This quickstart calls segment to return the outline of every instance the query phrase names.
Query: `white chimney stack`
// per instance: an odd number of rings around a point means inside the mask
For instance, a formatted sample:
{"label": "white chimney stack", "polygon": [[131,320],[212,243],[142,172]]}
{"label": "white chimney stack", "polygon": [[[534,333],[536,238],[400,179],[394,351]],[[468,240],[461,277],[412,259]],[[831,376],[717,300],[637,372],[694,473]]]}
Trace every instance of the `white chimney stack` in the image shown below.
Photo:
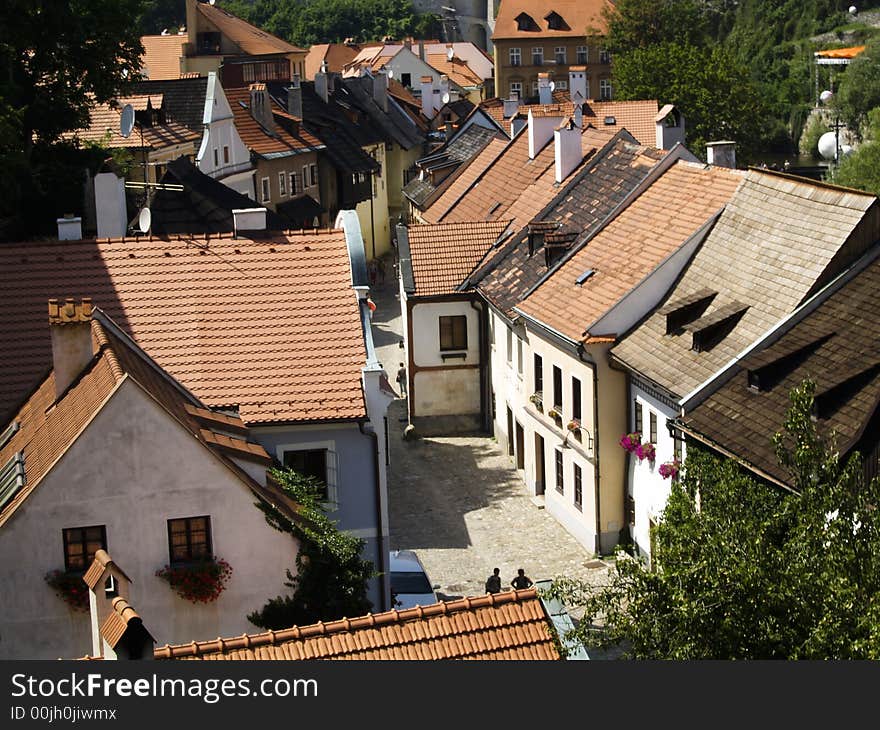
{"label": "white chimney stack", "polygon": [[544,147],[554,136],[554,130],[562,123],[563,117],[562,109],[541,109],[536,114],[535,107],[530,107],[528,114],[528,130],[529,158],[533,160]]}
{"label": "white chimney stack", "polygon": [[102,238],[115,238],[125,236],[127,229],[127,211],[124,184],[124,180],[112,172],[98,173],[94,179],[95,197],[97,224],[97,237]]}
{"label": "white chimney stack", "polygon": [[672,104],[666,104],[660,111],[655,119],[656,133],[656,148],[664,150],[670,150],[676,143],[685,144],[685,123],[684,116]]}
{"label": "white chimney stack", "polygon": [[433,77],[429,76],[421,76],[421,100],[422,112],[425,117],[429,119],[433,118],[434,114],[433,93]]}
{"label": "white chimney stack", "polygon": [[314,81],[316,94],[320,97],[325,104],[329,102],[329,91],[328,68],[326,60],[323,60],[320,69],[315,75]]}
{"label": "white chimney stack", "polygon": [[552,92],[550,84],[550,78],[548,73],[544,72],[538,74],[538,89],[539,103],[543,105],[547,105],[552,103]]}
{"label": "white chimney stack", "polygon": [[299,119],[303,118],[302,90],[299,74],[294,74],[291,85],[288,89],[288,113]]}
{"label": "white chimney stack", "polygon": [[734,169],[736,168],[736,158],[735,151],[736,143],[732,141],[717,141],[707,143],[707,161],[709,165]]}
{"label": "white chimney stack", "polygon": [[562,183],[582,161],[583,157],[581,143],[582,130],[573,119],[569,119],[554,131],[555,165],[555,179],[556,183]]}
{"label": "white chimney stack", "polygon": [[515,115],[519,109],[520,101],[518,97],[514,97],[512,98],[503,100],[503,119],[509,119]]}
{"label": "white chimney stack", "polygon": [[57,219],[58,233],[58,239],[62,241],[67,240],[82,240],[82,220],[80,217],[66,216]]}
{"label": "white chimney stack", "polygon": [[569,89],[572,102],[577,104],[587,100],[588,96],[586,73],[586,66],[573,66],[569,68]]}
{"label": "white chimney stack", "polygon": [[51,337],[56,398],[60,397],[82,372],[92,359],[93,353],[91,333],[92,305],[90,298],[84,298],[80,304],[69,298],[61,305],[57,299],[49,299],[48,304],[48,314]]}
{"label": "white chimney stack", "polygon": [[247,231],[265,231],[267,227],[267,208],[259,207],[261,208],[235,209],[232,210],[234,222],[234,226],[236,237],[240,232]]}

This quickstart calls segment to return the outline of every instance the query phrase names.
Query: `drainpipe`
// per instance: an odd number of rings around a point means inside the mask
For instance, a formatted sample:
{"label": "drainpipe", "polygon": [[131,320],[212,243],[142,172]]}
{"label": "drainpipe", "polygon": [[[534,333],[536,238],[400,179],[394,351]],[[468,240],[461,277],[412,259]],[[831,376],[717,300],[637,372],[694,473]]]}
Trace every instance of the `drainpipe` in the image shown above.
{"label": "drainpipe", "polygon": [[381,485],[379,459],[379,446],[378,437],[375,432],[365,430],[363,421],[358,421],[358,427],[361,434],[370,438],[373,443],[373,455],[374,477],[376,488],[377,531],[379,554],[379,563],[378,570],[380,574],[381,598],[381,611],[389,610],[390,606],[386,605],[386,598],[390,597],[390,574],[388,545],[384,536],[382,517],[384,499]]}
{"label": "drainpipe", "polygon": [[480,359],[479,377],[480,381],[480,401],[481,409],[480,416],[483,427],[492,432],[488,418],[488,410],[487,406],[488,400],[488,379],[487,375],[488,371],[488,344],[483,334],[489,332],[486,325],[487,313],[487,307],[479,304],[475,299],[470,300],[470,306],[478,312],[478,341],[480,344],[480,351],[479,355]]}
{"label": "drainpipe", "polygon": [[371,186],[370,209],[371,238],[372,258],[376,259],[375,233],[374,218],[374,198],[373,187],[375,184],[375,172],[371,172]]}
{"label": "drainpipe", "polygon": [[595,466],[594,497],[596,508],[595,527],[596,531],[595,546],[596,555],[601,555],[601,530],[600,507],[600,478],[599,437],[598,379],[597,365],[592,358],[585,359],[585,352],[583,342],[578,342],[576,349],[579,360],[589,366],[593,375],[593,390],[594,396],[593,400],[594,420],[594,456]]}

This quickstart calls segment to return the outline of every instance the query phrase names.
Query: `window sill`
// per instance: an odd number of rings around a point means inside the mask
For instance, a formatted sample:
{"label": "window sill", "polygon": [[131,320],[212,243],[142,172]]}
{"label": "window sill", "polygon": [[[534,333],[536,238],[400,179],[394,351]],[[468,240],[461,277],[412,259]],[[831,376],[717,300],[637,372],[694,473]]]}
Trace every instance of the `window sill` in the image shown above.
{"label": "window sill", "polygon": [[440,356],[441,360],[445,361],[453,359],[467,360],[467,352],[440,352]]}

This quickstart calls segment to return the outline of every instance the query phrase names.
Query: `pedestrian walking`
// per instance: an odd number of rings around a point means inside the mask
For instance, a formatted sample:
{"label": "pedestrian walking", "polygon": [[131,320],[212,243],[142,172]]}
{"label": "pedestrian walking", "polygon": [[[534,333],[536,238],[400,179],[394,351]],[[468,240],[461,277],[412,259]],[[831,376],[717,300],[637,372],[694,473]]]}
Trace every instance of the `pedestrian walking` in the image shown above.
{"label": "pedestrian walking", "polygon": [[520,568],[516,577],[510,582],[514,589],[519,590],[526,589],[532,586],[533,582],[526,576],[523,568]]}
{"label": "pedestrian walking", "polygon": [[407,380],[406,369],[403,363],[400,363],[400,366],[396,378],[399,388],[402,398],[406,396],[406,382]]}
{"label": "pedestrian walking", "polygon": [[494,594],[501,592],[501,587],[500,568],[494,568],[493,574],[487,578],[485,586],[486,593]]}
{"label": "pedestrian walking", "polygon": [[380,285],[384,285],[386,276],[385,262],[381,258],[376,260],[378,279]]}

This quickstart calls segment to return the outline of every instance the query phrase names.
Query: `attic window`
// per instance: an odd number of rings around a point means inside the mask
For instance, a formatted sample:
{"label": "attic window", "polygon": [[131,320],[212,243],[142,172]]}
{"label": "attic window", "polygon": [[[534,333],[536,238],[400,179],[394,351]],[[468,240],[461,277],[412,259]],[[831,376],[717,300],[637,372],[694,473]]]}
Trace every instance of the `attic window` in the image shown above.
{"label": "attic window", "polygon": [[799,342],[794,346],[783,348],[776,347],[766,350],[748,358],[744,361],[743,365],[748,368],[747,373],[748,387],[753,390],[765,392],[770,390],[802,363],[804,359],[813,353],[833,336],[834,332],[828,332],[805,343]]}
{"label": "attic window", "polygon": [[544,238],[545,259],[548,269],[569,250],[577,237],[577,232],[573,231],[563,232],[555,232],[546,234]]}
{"label": "attic window", "polygon": [[543,247],[546,235],[555,231],[558,227],[558,223],[547,221],[537,221],[530,224],[528,228],[528,236],[529,254],[530,256]]}
{"label": "attic window", "polygon": [[700,318],[683,329],[692,332],[692,345],[691,349],[697,352],[709,351],[729,334],[749,307],[749,305],[734,301],[720,307],[711,313]]}
{"label": "attic window", "polygon": [[813,417],[821,419],[827,419],[847,404],[875,378],[880,372],[880,361],[876,361],[866,367],[864,362],[852,368],[844,369],[843,373],[837,375],[839,380],[815,395],[813,403]]}
{"label": "attic window", "polygon": [[582,285],[591,277],[596,273],[593,269],[588,269],[576,279],[576,285]]}
{"label": "attic window", "polygon": [[562,17],[556,11],[552,11],[543,17],[547,22],[548,30],[570,30],[570,28]]}
{"label": "attic window", "polygon": [[531,16],[524,12],[521,12],[515,19],[518,31],[540,31],[540,28],[535,20]]}
{"label": "attic window", "polygon": [[604,117],[604,124],[609,126],[617,124],[616,117],[612,116],[608,116]]}
{"label": "attic window", "polygon": [[14,434],[19,430],[20,426],[19,421],[13,421],[9,426],[0,433],[0,449],[2,449],[11,439]]}
{"label": "attic window", "polygon": [[0,510],[6,505],[25,483],[25,476],[23,452],[16,452],[0,470]]}
{"label": "attic window", "polygon": [[666,334],[676,333],[689,323],[702,316],[717,294],[717,292],[705,288],[700,290],[668,304],[658,310],[658,314],[666,317]]}

